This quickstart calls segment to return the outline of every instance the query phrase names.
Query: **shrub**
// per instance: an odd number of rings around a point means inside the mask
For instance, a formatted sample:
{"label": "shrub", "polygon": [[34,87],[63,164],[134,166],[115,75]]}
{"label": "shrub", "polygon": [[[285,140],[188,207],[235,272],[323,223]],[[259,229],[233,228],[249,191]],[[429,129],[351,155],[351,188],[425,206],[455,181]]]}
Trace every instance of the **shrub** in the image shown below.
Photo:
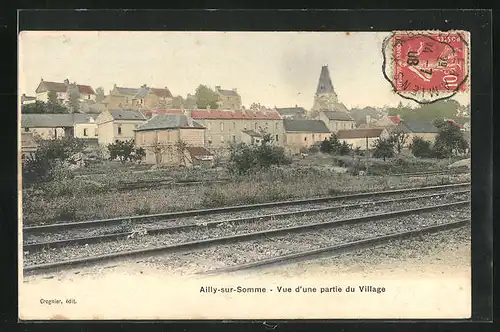
{"label": "shrub", "polygon": [[38,149],[32,156],[28,155],[26,158],[22,168],[23,184],[28,186],[34,184],[50,181],[56,179],[58,175],[62,173],[61,168],[64,163],[74,163],[71,156],[83,151],[85,147],[84,142],[80,139],[69,137],[63,137],[63,138],[47,140],[40,140]]}
{"label": "shrub", "polygon": [[450,158],[456,155],[462,154],[466,153],[469,148],[469,144],[458,127],[451,123],[447,121],[443,121],[438,119],[435,123],[439,130],[439,132],[436,138],[433,150],[434,157],[439,158]]}
{"label": "shrub", "polygon": [[228,169],[232,174],[243,174],[260,169],[267,169],[274,165],[283,165],[291,163],[290,159],[285,156],[285,153],[283,148],[272,145],[272,139],[270,135],[265,134],[260,145],[248,145],[244,143],[240,143],[230,146],[230,153]]}
{"label": "shrub", "polygon": [[351,145],[347,144],[346,142],[340,143],[337,136],[333,133],[329,138],[324,140],[320,145],[320,151],[324,153],[327,153],[337,155],[347,155],[351,153]]}
{"label": "shrub", "polygon": [[421,158],[429,158],[431,157],[433,153],[432,149],[431,144],[430,142],[425,140],[420,137],[416,136],[417,137],[414,137],[410,146],[411,153],[416,157]]}
{"label": "shrub", "polygon": [[375,141],[374,146],[375,144],[375,149],[373,155],[376,158],[383,158],[384,162],[387,158],[392,158],[394,155],[394,143],[392,139],[391,138],[385,139],[380,137]]}
{"label": "shrub", "polygon": [[110,155],[109,159],[112,160],[119,159],[123,164],[127,161],[141,161],[145,157],[146,153],[143,148],[135,148],[134,141],[133,139],[126,141],[122,141],[116,140],[115,143],[110,144],[109,143],[107,147]]}
{"label": "shrub", "polygon": [[309,153],[314,154],[319,152],[320,150],[319,146],[315,145],[312,145],[312,147],[311,145],[307,151]]}

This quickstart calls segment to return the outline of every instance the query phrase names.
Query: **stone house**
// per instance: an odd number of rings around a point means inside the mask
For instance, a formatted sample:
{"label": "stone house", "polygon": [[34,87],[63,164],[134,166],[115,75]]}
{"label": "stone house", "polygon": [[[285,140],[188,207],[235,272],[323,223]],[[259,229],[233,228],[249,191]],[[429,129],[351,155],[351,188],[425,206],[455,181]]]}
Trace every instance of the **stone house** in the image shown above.
{"label": "stone house", "polygon": [[146,122],[146,117],[140,112],[136,110],[126,109],[121,109],[117,110],[107,110],[98,115],[96,120],[98,128],[98,139],[99,145],[107,145],[113,143],[118,140],[123,141],[131,140],[135,138],[135,128],[145,122]]}
{"label": "stone house", "polygon": [[76,90],[79,94],[79,102],[95,102],[96,95],[94,90],[91,86],[87,85],[82,85],[74,83],[70,83],[68,79],[65,79],[63,83],[57,82],[53,82],[45,81],[42,78],[36,90],[36,99],[44,102],[48,101],[49,92],[54,91],[56,94],[57,98],[61,104],[67,104],[69,101],[71,92]]}
{"label": "stone house", "polygon": [[279,108],[275,108],[275,111],[278,112],[283,119],[305,119],[307,115],[307,111],[302,107],[298,107],[296,104],[295,107]]}
{"label": "stone house", "polygon": [[[191,166],[213,160],[213,154],[208,151],[204,148],[204,134],[205,128],[197,122],[183,114],[165,114],[163,115],[157,115],[140,125],[135,130],[135,142],[137,147],[145,148],[146,153],[145,162],[152,164],[162,164],[176,166],[182,165],[187,166]],[[185,149],[180,149],[179,140],[185,144]]]}
{"label": "stone house", "polygon": [[85,139],[96,139],[97,124],[95,122],[95,115],[76,113],[71,114],[21,114],[21,127],[23,133],[30,133],[42,139],[51,139],[70,136]]}
{"label": "stone house", "polygon": [[330,111],[328,110],[324,110],[319,112],[317,119],[323,121],[328,128],[332,132],[336,132],[340,130],[353,129],[355,126],[355,121],[348,113],[344,112]]}
{"label": "stone house", "polygon": [[133,105],[132,101],[139,91],[139,88],[118,87],[115,83],[114,87],[104,99],[102,103],[106,105],[106,110],[119,109],[131,109]]}
{"label": "stone house", "polygon": [[30,104],[35,103],[37,98],[32,96],[26,96],[26,94],[22,94],[21,99],[21,105]]}
{"label": "stone house", "polygon": [[249,142],[247,131],[251,130],[257,133],[263,134],[265,133],[270,134],[275,144],[280,145],[284,145],[284,134],[283,121],[278,112],[253,112],[251,111],[239,112],[228,110],[224,111],[216,110],[195,110],[197,111],[186,110],[185,114],[195,120],[206,128],[205,135],[205,146],[209,149],[227,149],[230,143]]}
{"label": "stone house", "polygon": [[291,154],[298,154],[301,149],[308,148],[314,144],[329,138],[331,134],[331,132],[322,120],[289,119],[284,119],[283,121],[285,132],[285,149]]}
{"label": "stone house", "polygon": [[421,121],[415,120],[402,120],[392,131],[396,132],[400,131],[408,134],[408,138],[407,141],[406,146],[409,146],[413,140],[414,137],[419,137],[432,143],[434,142],[436,137],[439,132],[438,128],[436,128],[433,124]]}
{"label": "stone house", "polygon": [[163,88],[155,88],[147,87],[145,84],[139,88],[138,91],[132,99],[132,108],[137,109],[145,109],[166,108],[171,107],[173,97],[170,91],[167,87]]}
{"label": "stone house", "polygon": [[219,109],[230,110],[241,110],[242,106],[242,102],[241,97],[238,93],[236,88],[229,90],[225,90],[221,89],[221,86],[216,86],[215,91],[219,97],[218,106],[219,104]]}
{"label": "stone house", "polygon": [[374,143],[377,139],[381,138],[385,139],[389,137],[389,133],[387,129],[383,128],[366,128],[362,129],[356,128],[358,129],[340,130],[336,133],[337,137],[342,144],[344,142],[352,146],[353,149],[359,148],[361,150],[366,150],[368,145],[368,149],[372,149],[374,147]]}

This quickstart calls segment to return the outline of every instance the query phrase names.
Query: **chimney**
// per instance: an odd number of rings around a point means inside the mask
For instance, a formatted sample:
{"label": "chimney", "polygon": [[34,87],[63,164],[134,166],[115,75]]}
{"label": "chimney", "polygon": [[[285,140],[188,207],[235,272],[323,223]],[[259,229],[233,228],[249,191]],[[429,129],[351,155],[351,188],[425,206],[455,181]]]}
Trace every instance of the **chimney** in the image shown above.
{"label": "chimney", "polygon": [[114,89],[116,89],[117,85],[115,83],[114,85]]}
{"label": "chimney", "polygon": [[69,85],[69,80],[67,79],[65,79],[64,82],[65,85]]}
{"label": "chimney", "polygon": [[210,104],[207,104],[206,109],[208,110],[212,109],[211,108]]}
{"label": "chimney", "polygon": [[42,83],[44,81],[42,77],[41,80]]}

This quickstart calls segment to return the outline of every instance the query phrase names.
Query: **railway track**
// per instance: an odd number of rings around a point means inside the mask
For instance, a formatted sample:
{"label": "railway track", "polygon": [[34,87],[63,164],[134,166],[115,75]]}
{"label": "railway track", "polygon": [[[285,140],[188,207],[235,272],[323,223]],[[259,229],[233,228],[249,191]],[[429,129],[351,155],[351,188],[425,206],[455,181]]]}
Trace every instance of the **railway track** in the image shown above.
{"label": "railway track", "polygon": [[[312,209],[262,215],[251,217],[235,218],[198,224],[179,225],[145,232],[149,236],[141,237],[147,239],[159,237],[154,247],[148,245],[142,248],[122,251],[111,248],[110,252],[95,252],[86,257],[81,257],[55,260],[39,264],[35,263],[25,266],[25,272],[71,267],[126,257],[187,251],[230,243],[270,237],[315,231],[322,229],[329,229],[380,220],[449,209],[462,208],[470,203],[469,199],[455,200],[468,194],[467,190],[459,190],[455,192],[444,192],[417,196],[338,206],[321,209]],[[98,247],[102,241],[117,241],[117,248],[128,241],[129,233],[115,233],[102,236],[54,241],[50,243],[35,243],[24,245],[24,250],[46,249],[52,247],[66,248],[70,245],[81,245],[85,243],[84,247],[87,251],[89,243],[96,243]],[[348,209],[356,209],[356,205],[362,216],[332,220],[331,213],[336,210],[344,215],[353,212]],[[421,199],[429,200],[447,196],[455,201],[421,207]],[[371,208],[375,206],[382,207],[390,212],[366,214],[363,208]],[[414,208],[402,210],[394,210],[394,206],[413,204]],[[320,219],[326,217],[326,221],[316,222],[309,217],[314,214]],[[245,231],[243,224],[250,225],[252,232]],[[461,189],[457,185],[445,188]],[[234,225],[230,227],[220,230],[221,225],[225,226]],[[161,238],[161,233],[167,233],[167,238]],[[427,188],[418,188],[424,192],[432,189]],[[206,239],[199,240],[211,232]],[[185,236],[193,232],[191,238]],[[157,245],[171,242],[169,245]],[[395,190],[389,192],[395,195]],[[349,194],[350,198],[357,196]],[[292,222],[286,221],[292,218]],[[175,240],[181,241],[175,244]],[[408,190],[402,192],[408,193]]]}
{"label": "railway track", "polygon": [[394,176],[400,176],[415,177],[419,176],[438,175],[446,175],[450,176],[466,174],[470,174],[470,171],[454,171],[448,170],[450,171],[425,171],[421,172],[403,173],[399,173],[389,174],[387,175]]}

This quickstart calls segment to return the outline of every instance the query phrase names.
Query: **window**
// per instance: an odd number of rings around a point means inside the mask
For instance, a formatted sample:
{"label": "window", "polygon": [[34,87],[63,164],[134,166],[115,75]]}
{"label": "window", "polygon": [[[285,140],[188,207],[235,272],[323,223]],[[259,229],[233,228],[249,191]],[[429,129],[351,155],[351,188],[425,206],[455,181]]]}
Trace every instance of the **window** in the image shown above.
{"label": "window", "polygon": [[232,136],[233,142],[236,142],[236,136],[234,135]]}
{"label": "window", "polygon": [[118,126],[118,134],[120,135],[122,133],[122,129],[121,126]]}
{"label": "window", "polygon": [[247,125],[248,124],[244,123],[244,129],[247,130]]}
{"label": "window", "polygon": [[208,122],[207,124],[207,128],[210,132],[211,130],[211,122]]}
{"label": "window", "polygon": [[89,101],[91,98],[90,93],[88,96]]}
{"label": "window", "polygon": [[83,136],[88,136],[87,129],[88,128],[84,128],[83,132]]}
{"label": "window", "polygon": [[221,143],[224,143],[224,136],[221,136]]}
{"label": "window", "polygon": [[276,134],[276,139],[277,143],[279,140],[279,136],[280,135]]}
{"label": "window", "polygon": [[29,132],[29,128],[26,127],[25,130],[25,132]]}
{"label": "window", "polygon": [[257,130],[258,126],[257,122],[256,124],[255,122],[255,130]]}
{"label": "window", "polygon": [[236,128],[236,124],[237,123],[233,122],[233,130],[237,129]]}
{"label": "window", "polygon": [[276,125],[276,129],[279,129],[279,123],[277,121]]}
{"label": "window", "polygon": [[224,130],[224,124],[222,121],[220,124],[220,131],[223,132]]}
{"label": "window", "polygon": [[210,137],[208,137],[208,144],[210,145],[212,142],[212,138]]}
{"label": "window", "polygon": [[312,135],[312,140],[314,140],[315,139],[315,135],[313,133]]}
{"label": "window", "polygon": [[304,137],[304,141],[307,141],[307,137],[308,136]]}

